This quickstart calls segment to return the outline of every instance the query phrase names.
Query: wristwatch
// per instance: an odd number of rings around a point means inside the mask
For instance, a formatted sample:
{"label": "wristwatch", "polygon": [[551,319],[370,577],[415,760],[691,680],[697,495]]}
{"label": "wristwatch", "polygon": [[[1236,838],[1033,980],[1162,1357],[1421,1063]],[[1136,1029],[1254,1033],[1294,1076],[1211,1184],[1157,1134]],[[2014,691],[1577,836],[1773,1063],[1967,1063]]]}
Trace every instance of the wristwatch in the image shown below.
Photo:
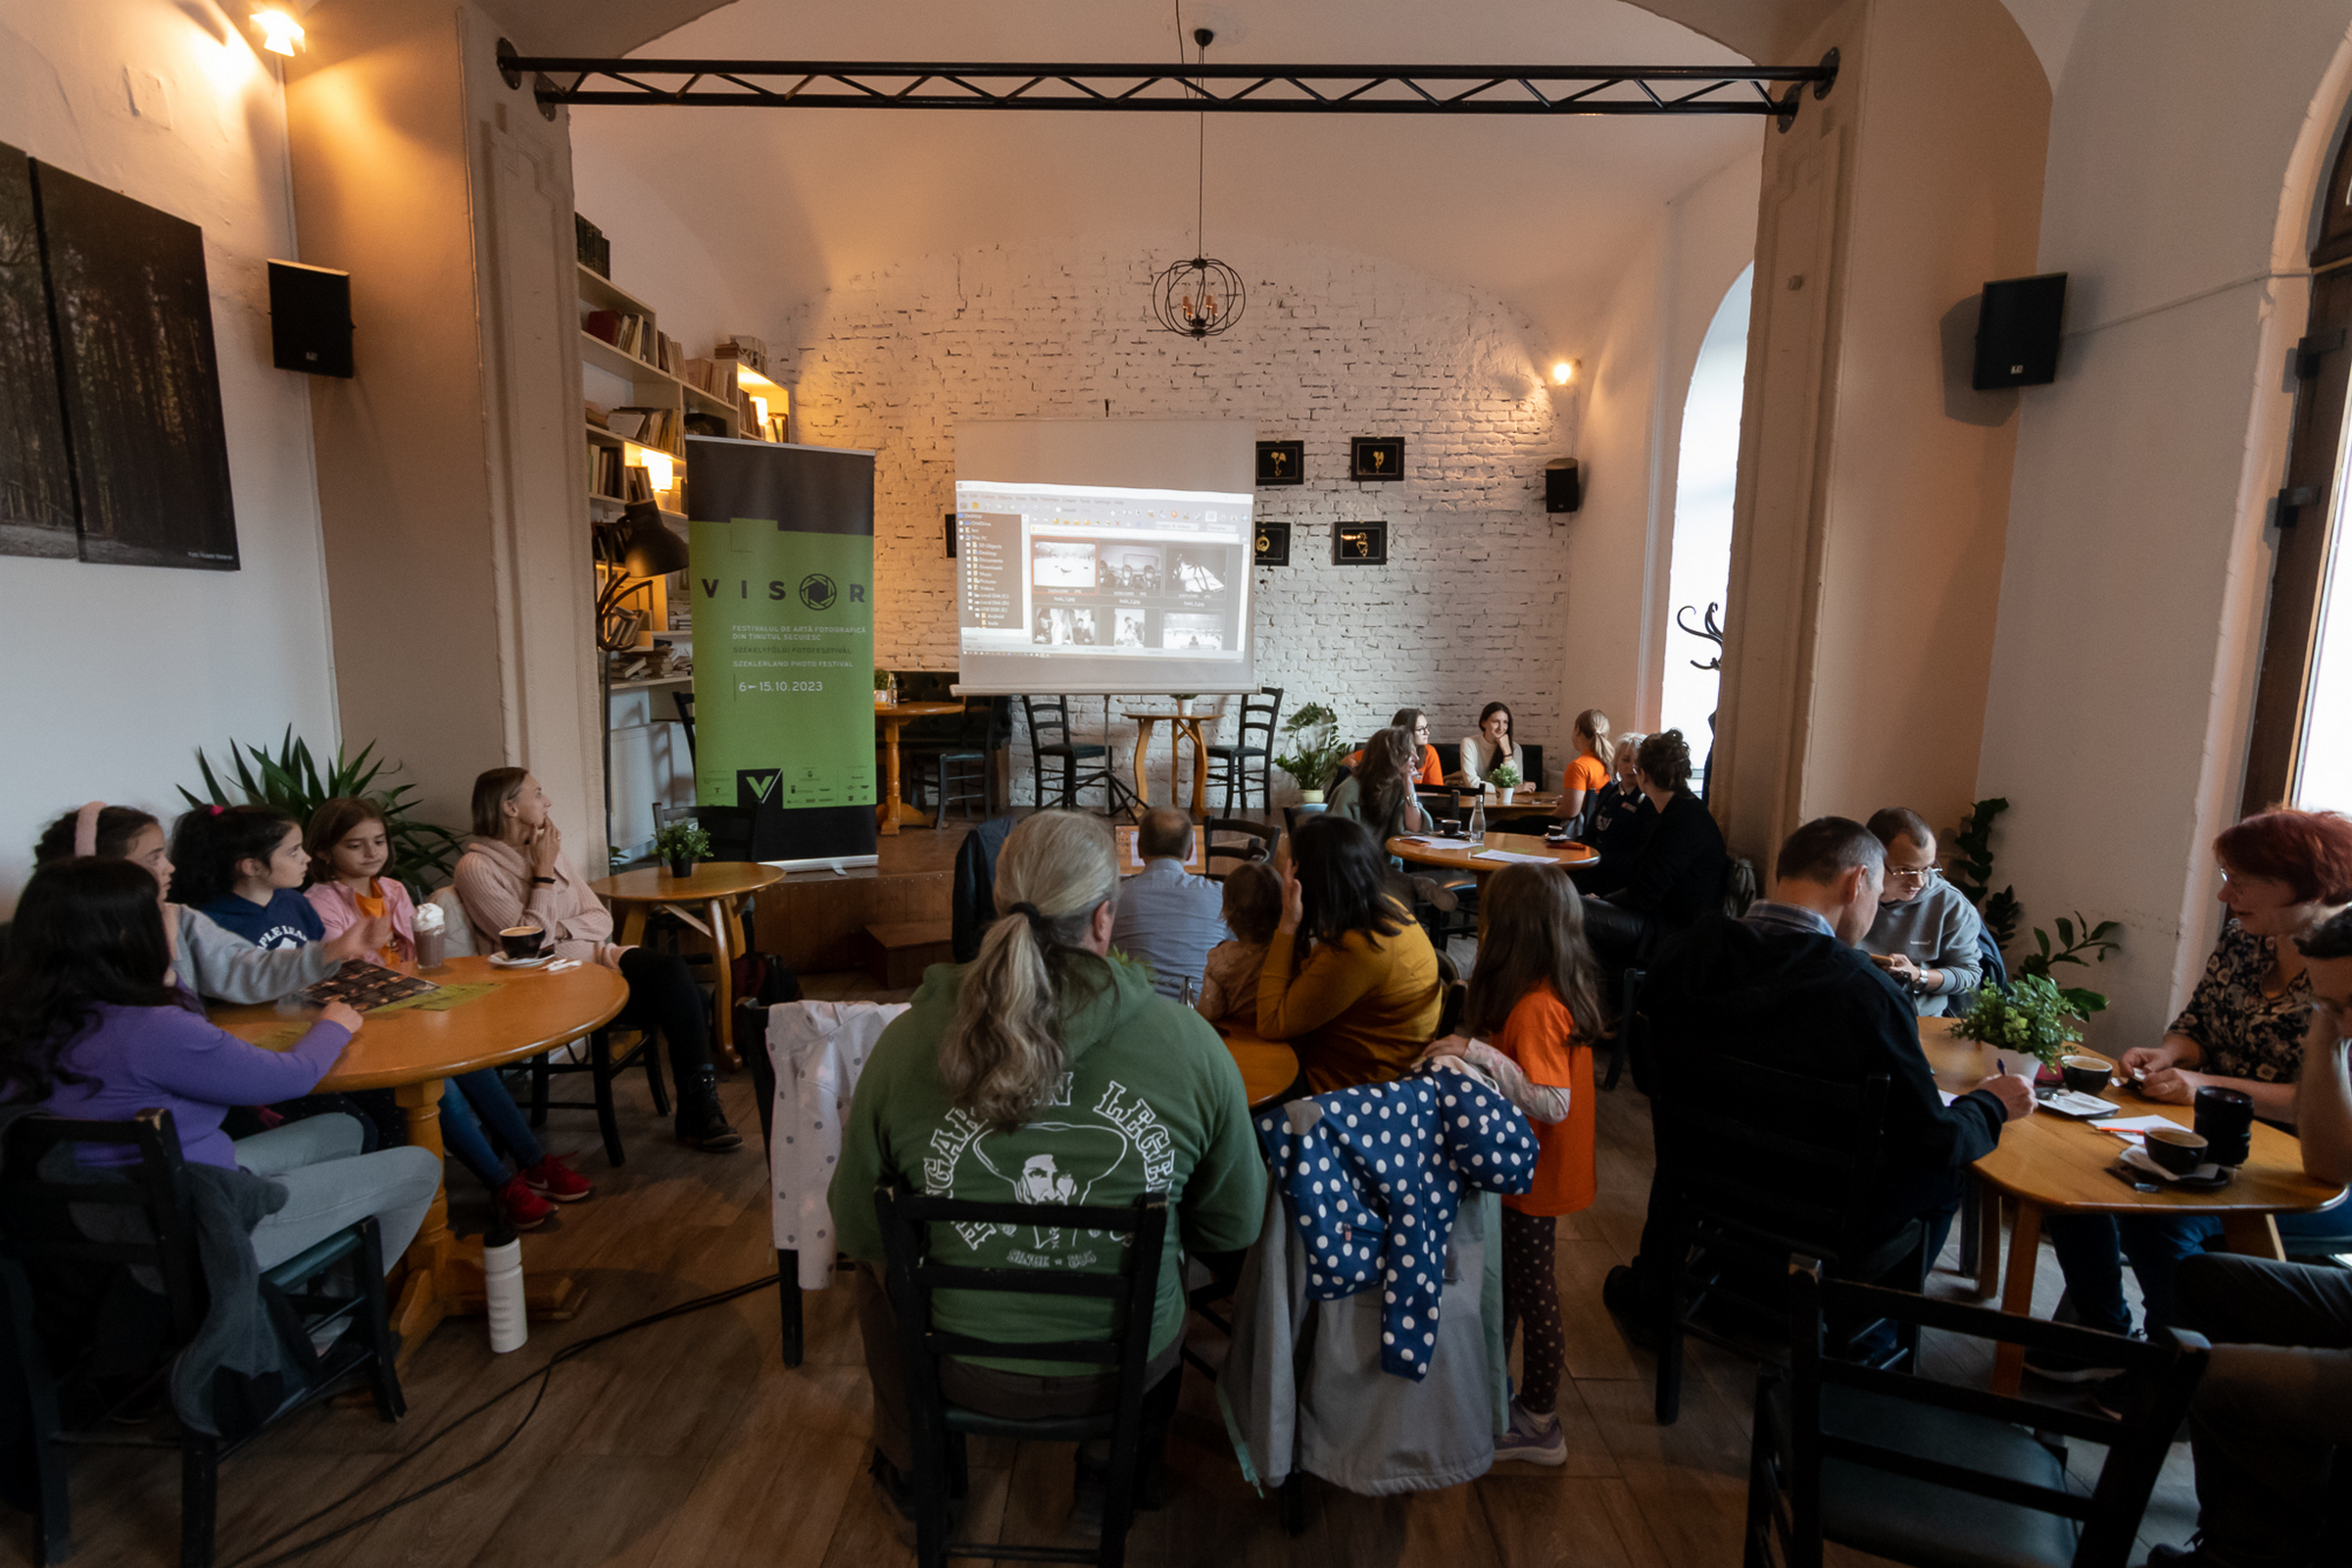
{"label": "wristwatch", "polygon": [[532,878],[533,885],[555,886],[557,880],[551,876],[536,876]]}

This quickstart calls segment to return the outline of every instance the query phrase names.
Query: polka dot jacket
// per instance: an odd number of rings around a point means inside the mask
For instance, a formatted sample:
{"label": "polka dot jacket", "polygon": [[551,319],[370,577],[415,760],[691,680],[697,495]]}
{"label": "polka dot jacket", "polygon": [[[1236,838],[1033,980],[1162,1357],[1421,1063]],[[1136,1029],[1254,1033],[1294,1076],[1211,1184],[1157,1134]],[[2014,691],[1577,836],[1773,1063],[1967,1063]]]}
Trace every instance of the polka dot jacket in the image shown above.
{"label": "polka dot jacket", "polygon": [[1539,1152],[1533,1126],[1502,1095],[1448,1064],[1400,1081],[1365,1085],[1299,1100],[1254,1118],[1288,1215],[1306,1249],[1309,1298],[1335,1300],[1380,1284],[1384,1296],[1382,1363],[1385,1371],[1418,1381],[1426,1375],[1436,1339],[1446,1249],[1465,1186],[1521,1195],[1532,1186]]}

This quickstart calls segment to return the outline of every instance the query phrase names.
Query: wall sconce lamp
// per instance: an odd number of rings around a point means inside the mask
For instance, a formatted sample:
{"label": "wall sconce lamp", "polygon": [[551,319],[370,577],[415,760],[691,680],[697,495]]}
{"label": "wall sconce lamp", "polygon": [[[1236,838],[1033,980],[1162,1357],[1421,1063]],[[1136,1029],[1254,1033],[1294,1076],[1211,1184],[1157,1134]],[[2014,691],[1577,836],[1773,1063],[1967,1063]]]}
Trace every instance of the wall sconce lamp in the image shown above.
{"label": "wall sconce lamp", "polygon": [[261,36],[261,47],[268,52],[288,57],[295,55],[304,45],[305,29],[290,12],[276,7],[266,7],[252,12],[251,24]]}
{"label": "wall sconce lamp", "polygon": [[1578,366],[1574,359],[1562,359],[1555,362],[1550,368],[1549,377],[1551,384],[1557,387],[1565,387],[1573,381]]}

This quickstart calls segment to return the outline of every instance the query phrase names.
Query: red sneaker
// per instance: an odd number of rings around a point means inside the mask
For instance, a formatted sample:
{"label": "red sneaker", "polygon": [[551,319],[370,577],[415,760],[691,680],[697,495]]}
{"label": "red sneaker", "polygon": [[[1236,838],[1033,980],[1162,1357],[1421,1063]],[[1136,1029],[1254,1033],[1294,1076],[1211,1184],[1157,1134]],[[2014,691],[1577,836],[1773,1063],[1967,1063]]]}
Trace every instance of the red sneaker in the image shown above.
{"label": "red sneaker", "polygon": [[592,1196],[595,1189],[589,1181],[571,1169],[561,1155],[548,1154],[538,1163],[521,1171],[520,1178],[532,1192],[546,1200],[557,1202],[576,1201]]}
{"label": "red sneaker", "polygon": [[554,1206],[531,1189],[523,1175],[517,1174],[496,1189],[495,1198],[511,1224],[518,1231],[534,1229],[544,1224],[554,1213]]}

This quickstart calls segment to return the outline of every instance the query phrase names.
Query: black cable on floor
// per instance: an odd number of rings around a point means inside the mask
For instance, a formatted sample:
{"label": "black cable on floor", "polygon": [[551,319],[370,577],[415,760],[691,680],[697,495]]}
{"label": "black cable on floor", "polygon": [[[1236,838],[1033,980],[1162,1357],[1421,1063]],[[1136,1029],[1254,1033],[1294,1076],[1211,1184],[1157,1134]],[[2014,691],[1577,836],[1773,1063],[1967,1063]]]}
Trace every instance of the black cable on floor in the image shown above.
{"label": "black cable on floor", "polygon": [[[344,1537],[474,1473],[506,1450],[529,1424],[543,1400],[554,1370],[567,1360],[612,1339],[655,1324],[729,1301],[778,1283],[780,1274],[771,1275],[663,1309],[561,1348],[545,1365],[460,1415],[356,1488],[278,1533],[230,1564],[231,1568],[276,1568]],[[514,1428],[489,1451],[465,1466],[342,1526],[258,1562],[259,1555],[365,1494],[444,1438],[533,1383],[539,1385],[530,1404]]]}

